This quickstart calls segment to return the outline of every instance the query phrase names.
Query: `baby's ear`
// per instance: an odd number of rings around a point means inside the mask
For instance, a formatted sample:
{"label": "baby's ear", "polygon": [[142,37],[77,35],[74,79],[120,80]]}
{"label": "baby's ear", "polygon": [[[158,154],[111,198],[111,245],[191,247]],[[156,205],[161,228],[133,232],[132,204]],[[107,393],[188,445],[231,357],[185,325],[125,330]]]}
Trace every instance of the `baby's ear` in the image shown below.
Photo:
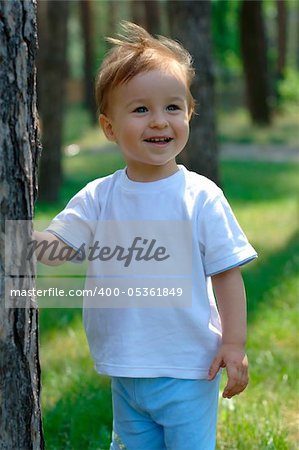
{"label": "baby's ear", "polygon": [[116,137],[115,137],[113,129],[111,120],[104,114],[100,114],[99,119],[99,123],[107,139],[114,142],[116,141]]}

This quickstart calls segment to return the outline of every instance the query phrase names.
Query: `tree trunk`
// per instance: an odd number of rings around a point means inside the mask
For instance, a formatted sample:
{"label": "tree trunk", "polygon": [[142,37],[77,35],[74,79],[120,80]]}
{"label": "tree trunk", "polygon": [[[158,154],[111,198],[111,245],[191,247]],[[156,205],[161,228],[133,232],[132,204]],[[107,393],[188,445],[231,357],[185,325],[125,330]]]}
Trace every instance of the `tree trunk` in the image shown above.
{"label": "tree trunk", "polygon": [[40,166],[40,200],[53,202],[58,200],[59,192],[62,181],[62,169],[61,156],[65,86],[67,74],[66,52],[67,36],[67,22],[69,6],[68,1],[60,1],[43,0],[38,3],[38,32],[39,38],[38,71],[38,107],[41,118],[43,153]]}
{"label": "tree trunk", "polygon": [[196,70],[196,76],[191,90],[198,106],[197,111],[198,115],[194,116],[191,123],[191,132],[189,141],[187,147],[181,155],[180,161],[184,162],[188,168],[204,175],[219,184],[218,155],[216,136],[215,111],[214,102],[214,79],[212,59],[211,28],[211,1],[167,1],[170,30],[172,38],[179,40],[188,50],[194,58],[194,66]]}
{"label": "tree trunk", "polygon": [[276,0],[277,12],[277,56],[276,69],[274,89],[274,93],[276,101],[276,106],[279,106],[280,103],[279,82],[284,79],[286,62],[286,55],[287,33],[287,11],[286,4],[285,0]]}
{"label": "tree trunk", "polygon": [[147,28],[146,17],[144,1],[142,0],[130,0],[129,7],[130,7],[130,11],[131,21],[140,26],[141,26],[146,29]]}
{"label": "tree trunk", "polygon": [[[113,37],[115,33],[119,19],[121,5],[119,0],[108,1],[108,15],[106,24],[105,35],[107,37]],[[108,44],[107,48],[110,48]]]}
{"label": "tree trunk", "polygon": [[278,78],[283,79],[286,62],[287,32],[287,8],[285,0],[276,0],[277,8],[277,45],[278,51],[277,66],[277,70]]}
{"label": "tree trunk", "polygon": [[138,25],[142,26],[144,28],[151,34],[159,34],[161,27],[161,15],[160,0],[130,0],[130,4],[131,20]]}
{"label": "tree trunk", "polygon": [[259,125],[266,125],[270,123],[269,88],[269,83],[267,71],[267,56],[266,41],[264,25],[262,14],[262,7],[261,0],[252,1],[250,0],[242,0],[240,11],[240,34],[242,58],[246,85],[248,107],[252,121]]}
{"label": "tree trunk", "polygon": [[[38,137],[37,124],[35,79],[36,81],[35,60],[37,46],[36,31],[36,4],[32,1],[0,1],[0,97],[1,101],[0,116],[0,168],[1,178],[0,193],[1,214],[0,257],[0,434],[0,450],[22,450],[43,449],[44,445],[41,420],[40,399],[40,370],[38,348],[38,312],[36,308],[31,308],[30,297],[23,298],[27,308],[9,308],[8,297],[9,292],[7,285],[17,286],[21,278],[10,278],[7,272],[5,280],[5,263],[14,267],[15,273],[19,271],[19,259],[15,255],[20,255],[24,249],[26,240],[18,240],[16,236],[5,240],[5,220],[26,220],[28,236],[31,232],[34,200],[36,196],[36,168],[40,149]],[[34,285],[34,267],[30,266],[22,281],[23,289],[32,289]],[[11,259],[6,255],[14,255]]]}
{"label": "tree trunk", "polygon": [[145,8],[146,28],[149,33],[154,35],[162,33],[161,32],[161,8],[160,1],[158,0],[147,0],[144,2]]}
{"label": "tree trunk", "polygon": [[80,0],[80,13],[82,32],[83,41],[84,47],[84,73],[85,95],[85,102],[87,107],[91,114],[93,123],[97,123],[97,110],[94,89],[93,63],[94,55],[94,47],[93,12],[92,13],[93,2],[90,0]]}

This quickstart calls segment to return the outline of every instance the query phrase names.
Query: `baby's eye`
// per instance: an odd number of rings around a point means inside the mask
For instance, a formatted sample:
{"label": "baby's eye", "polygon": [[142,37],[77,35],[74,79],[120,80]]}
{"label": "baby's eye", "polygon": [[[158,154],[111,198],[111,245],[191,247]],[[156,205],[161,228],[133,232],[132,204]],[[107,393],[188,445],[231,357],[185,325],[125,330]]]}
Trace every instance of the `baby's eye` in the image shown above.
{"label": "baby's eye", "polygon": [[168,105],[166,109],[169,111],[175,111],[180,109],[178,105],[172,104],[170,105]]}
{"label": "baby's eye", "polygon": [[147,108],[144,106],[139,106],[141,107],[138,107],[132,112],[143,113],[147,112]]}

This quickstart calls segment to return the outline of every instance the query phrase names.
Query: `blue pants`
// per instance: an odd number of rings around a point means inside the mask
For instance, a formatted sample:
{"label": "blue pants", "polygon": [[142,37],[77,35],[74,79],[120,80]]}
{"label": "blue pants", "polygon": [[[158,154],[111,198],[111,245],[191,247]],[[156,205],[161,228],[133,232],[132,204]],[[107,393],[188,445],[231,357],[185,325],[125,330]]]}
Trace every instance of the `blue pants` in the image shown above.
{"label": "blue pants", "polygon": [[214,450],[216,441],[216,428],[219,390],[220,374],[213,381],[203,380],[190,380],[170,378],[134,378],[112,377],[113,423],[113,434],[110,450]]}

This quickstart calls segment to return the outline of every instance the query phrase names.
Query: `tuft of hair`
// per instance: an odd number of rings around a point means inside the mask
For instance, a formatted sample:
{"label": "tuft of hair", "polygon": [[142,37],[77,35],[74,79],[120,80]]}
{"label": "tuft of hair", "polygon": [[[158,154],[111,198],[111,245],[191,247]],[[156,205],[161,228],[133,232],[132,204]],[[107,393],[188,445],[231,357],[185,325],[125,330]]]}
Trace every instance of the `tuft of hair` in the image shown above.
{"label": "tuft of hair", "polygon": [[193,112],[195,103],[190,91],[190,86],[195,74],[190,53],[178,42],[163,36],[154,37],[141,27],[131,22],[126,21],[122,21],[121,26],[123,33],[119,33],[115,38],[111,37],[105,38],[113,47],[109,50],[100,67],[96,80],[96,97],[98,109],[98,113],[107,114],[109,108],[108,101],[109,95],[112,89],[119,85],[124,84],[140,73],[161,68],[167,68],[171,62],[176,61],[186,75],[186,79],[190,116]]}

